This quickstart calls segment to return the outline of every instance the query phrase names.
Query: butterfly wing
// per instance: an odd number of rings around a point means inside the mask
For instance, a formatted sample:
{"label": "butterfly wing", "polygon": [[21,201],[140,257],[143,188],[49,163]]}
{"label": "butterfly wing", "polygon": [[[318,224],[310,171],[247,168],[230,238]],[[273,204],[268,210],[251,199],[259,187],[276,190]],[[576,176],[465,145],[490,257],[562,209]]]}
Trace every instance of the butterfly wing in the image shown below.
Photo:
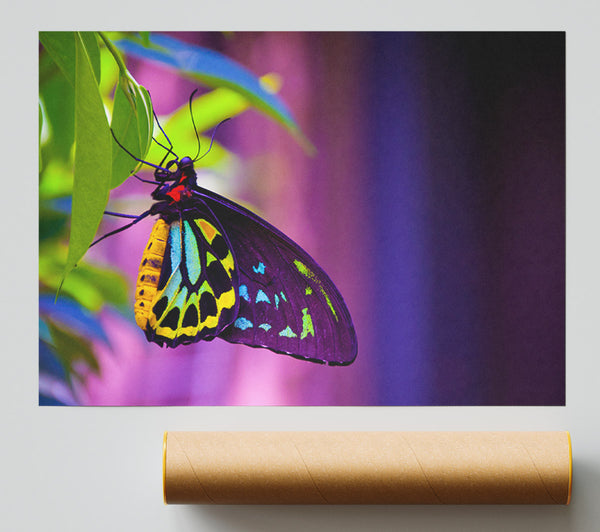
{"label": "butterfly wing", "polygon": [[299,246],[277,229],[245,208],[210,191],[199,187],[196,193],[219,221],[233,250],[239,279],[238,292],[239,308],[235,321],[219,333],[219,337],[233,343],[240,343],[256,347],[262,347],[298,358],[333,365],[347,365],[353,362],[357,353],[357,340],[353,324],[347,307],[339,291],[323,269]]}
{"label": "butterfly wing", "polygon": [[169,347],[212,339],[233,322],[238,312],[238,274],[230,245],[220,223],[200,206],[161,218],[156,222],[142,258],[137,282],[135,311],[137,324],[145,331],[148,340]]}

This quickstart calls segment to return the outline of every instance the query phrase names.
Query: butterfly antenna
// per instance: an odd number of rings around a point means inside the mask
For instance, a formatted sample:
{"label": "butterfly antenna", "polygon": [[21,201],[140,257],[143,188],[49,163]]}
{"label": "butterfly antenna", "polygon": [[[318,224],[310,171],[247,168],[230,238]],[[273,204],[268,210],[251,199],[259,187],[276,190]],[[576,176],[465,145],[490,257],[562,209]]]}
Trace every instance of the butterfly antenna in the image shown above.
{"label": "butterfly antenna", "polygon": [[198,147],[197,151],[193,160],[197,160],[198,154],[199,156],[201,146],[200,139],[198,131],[196,127],[193,113],[192,108],[192,101],[194,96],[198,91],[198,89],[195,89],[191,94],[188,102],[190,115],[194,131],[197,141]]}
{"label": "butterfly antenna", "polygon": [[204,157],[211,151],[218,128],[224,123],[231,119],[230,118],[226,118],[220,122],[216,125],[211,136],[211,139],[209,147],[205,153],[201,156],[194,159],[194,162]]}

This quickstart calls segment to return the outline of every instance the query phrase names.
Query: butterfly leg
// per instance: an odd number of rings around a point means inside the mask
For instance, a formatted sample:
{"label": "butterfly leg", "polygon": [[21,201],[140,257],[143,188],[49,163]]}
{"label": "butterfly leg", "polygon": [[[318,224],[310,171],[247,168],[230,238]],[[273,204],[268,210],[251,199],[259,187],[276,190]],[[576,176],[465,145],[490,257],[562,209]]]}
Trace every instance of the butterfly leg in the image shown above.
{"label": "butterfly leg", "polygon": [[137,157],[124,147],[119,141],[111,128],[110,130],[113,137],[118,146],[124,151],[131,157],[135,160],[141,163],[152,167],[160,171],[164,172],[168,172],[168,170],[162,167],[143,160]]}
{"label": "butterfly leg", "polygon": [[108,211],[104,211],[104,214],[117,217],[128,218],[134,219],[139,217],[139,215],[132,215],[119,213]]}
{"label": "butterfly leg", "polygon": [[144,183],[146,183],[156,185],[156,181],[152,180],[147,180],[142,178],[135,174],[132,174],[132,177],[134,177],[140,181]]}
{"label": "butterfly leg", "polygon": [[[151,210],[148,210],[138,216],[135,216],[133,221],[123,226],[104,235],[93,242],[90,246],[90,248],[104,239],[108,237],[118,233],[132,226],[137,223],[151,214],[153,214]],[[115,213],[110,213],[110,214],[129,218],[131,215],[122,215]]]}

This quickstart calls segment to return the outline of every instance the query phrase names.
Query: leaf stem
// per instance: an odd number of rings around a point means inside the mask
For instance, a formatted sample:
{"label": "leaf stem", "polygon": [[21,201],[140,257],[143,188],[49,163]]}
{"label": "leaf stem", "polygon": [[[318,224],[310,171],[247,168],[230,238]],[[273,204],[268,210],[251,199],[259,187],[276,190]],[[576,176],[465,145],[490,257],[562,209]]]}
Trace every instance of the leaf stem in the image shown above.
{"label": "leaf stem", "polygon": [[[131,87],[130,83],[137,84],[129,72],[120,53],[109,38],[101,31],[97,32],[99,36],[105,44],[109,52],[110,52],[118,66],[122,82],[121,86],[130,104],[135,111],[136,108],[135,102],[132,94],[134,91]],[[127,91],[125,88],[127,85]]]}
{"label": "leaf stem", "polygon": [[121,55],[110,39],[106,36],[104,32],[97,32],[99,36],[105,44],[108,50],[113,56],[119,68],[121,75],[129,77],[129,73]]}

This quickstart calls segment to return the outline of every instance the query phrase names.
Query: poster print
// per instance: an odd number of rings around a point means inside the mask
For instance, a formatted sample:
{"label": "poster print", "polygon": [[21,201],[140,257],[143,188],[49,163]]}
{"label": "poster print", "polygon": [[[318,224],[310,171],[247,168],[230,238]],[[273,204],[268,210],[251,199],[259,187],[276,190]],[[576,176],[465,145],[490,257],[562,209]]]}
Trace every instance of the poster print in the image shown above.
{"label": "poster print", "polygon": [[565,33],[214,33],[126,34],[41,32],[40,41],[40,404],[93,405],[563,405],[565,398]]}

